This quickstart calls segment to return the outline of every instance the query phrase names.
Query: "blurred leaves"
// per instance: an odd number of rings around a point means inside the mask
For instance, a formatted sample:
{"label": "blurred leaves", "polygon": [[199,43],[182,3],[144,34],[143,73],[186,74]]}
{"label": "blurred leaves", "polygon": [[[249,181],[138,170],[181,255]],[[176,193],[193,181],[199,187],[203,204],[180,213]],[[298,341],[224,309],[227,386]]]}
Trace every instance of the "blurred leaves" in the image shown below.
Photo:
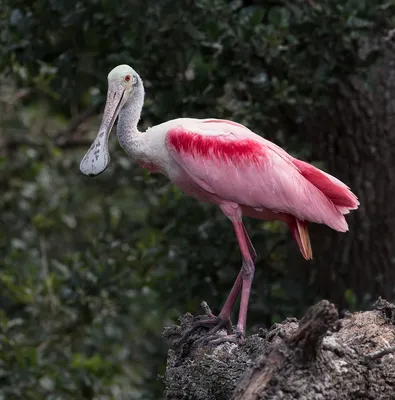
{"label": "blurred leaves", "polygon": [[[163,391],[157,375],[164,372],[166,346],[160,338],[160,330],[183,312],[196,312],[203,299],[217,312],[238,272],[240,257],[230,223],[214,208],[187,198],[162,176],[152,176],[140,169],[111,141],[112,163],[106,172],[93,180],[79,174],[79,162],[100,122],[94,106],[102,104],[106,93],[106,75],[116,64],[129,63],[143,76],[147,95],[140,128],[180,116],[228,118],[239,121],[305,159],[310,155],[309,146],[297,137],[287,135],[290,120],[300,122],[327,102],[338,82],[351,74],[361,73],[381,55],[376,51],[366,54],[359,51],[366,38],[388,30],[394,10],[394,2],[350,0],[297,1],[250,2],[217,0],[146,1],[120,0],[116,3],[108,0],[71,1],[55,0],[4,0],[0,12],[0,69],[2,73],[0,130],[0,181],[1,185],[0,276],[0,399],[158,399]],[[316,296],[313,287],[306,288],[289,266],[296,248],[282,224],[247,220],[247,226],[259,255],[249,316],[250,330],[299,314]],[[351,307],[356,305],[352,293],[345,293]]]}

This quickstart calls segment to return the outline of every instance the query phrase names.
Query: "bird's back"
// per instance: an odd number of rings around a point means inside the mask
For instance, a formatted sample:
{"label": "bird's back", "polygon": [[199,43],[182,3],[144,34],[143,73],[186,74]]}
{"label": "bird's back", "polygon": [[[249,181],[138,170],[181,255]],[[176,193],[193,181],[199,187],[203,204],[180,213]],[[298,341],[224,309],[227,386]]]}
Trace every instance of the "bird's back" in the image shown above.
{"label": "bird's back", "polygon": [[301,220],[323,223],[339,231],[347,231],[347,224],[343,215],[358,207],[358,201],[346,185],[330,175],[309,164],[294,158],[277,145],[257,135],[242,125],[229,121],[210,119],[200,120],[187,119],[174,121],[166,133],[166,145],[170,155],[180,167],[186,176],[202,189],[224,202],[230,202],[254,208],[258,210],[264,208],[280,213],[290,214]]}

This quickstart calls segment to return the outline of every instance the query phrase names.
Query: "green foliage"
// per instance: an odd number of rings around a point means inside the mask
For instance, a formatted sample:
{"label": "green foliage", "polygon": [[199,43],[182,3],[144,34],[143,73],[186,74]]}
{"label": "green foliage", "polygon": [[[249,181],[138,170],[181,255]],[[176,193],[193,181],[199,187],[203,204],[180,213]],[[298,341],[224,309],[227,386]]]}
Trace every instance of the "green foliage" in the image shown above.
{"label": "green foliage", "polygon": [[[317,1],[314,8],[307,2],[262,2],[267,5],[243,6],[242,1],[206,0],[159,1],[91,0],[82,2],[6,0],[0,11],[0,68],[4,74],[2,99],[5,111],[0,122],[4,134],[0,165],[1,199],[0,268],[0,398],[9,399],[151,399],[161,398],[162,387],[156,375],[163,373],[166,347],[160,338],[161,328],[186,311],[196,312],[203,298],[217,312],[238,272],[240,258],[231,226],[217,210],[185,197],[162,177],[151,176],[133,164],[112,140],[112,163],[106,172],[93,180],[79,174],[78,164],[88,145],[81,135],[93,136],[100,120],[91,117],[76,133],[68,132],[61,143],[55,140],[70,120],[92,104],[101,104],[105,96],[107,72],[117,64],[129,63],[141,74],[146,86],[147,96],[142,121],[143,127],[181,116],[232,118],[281,144],[298,155],[309,156],[309,148],[296,137],[285,137],[290,121],[301,121],[318,107],[324,105],[339,81],[349,74],[362,73],[379,54],[361,55],[360,46],[366,36],[386,30],[395,5],[387,1],[337,0]],[[299,313],[315,297],[314,288],[306,288],[287,265],[296,248],[281,223],[246,222],[259,255],[249,318],[250,329]]]}
{"label": "green foliage", "polygon": [[4,12],[0,67],[18,77],[20,83],[31,85],[48,96],[54,105],[70,110],[70,103],[79,108],[98,100],[91,94],[100,91],[102,101],[105,90],[107,72],[118,63],[131,63],[146,81],[148,97],[144,117],[155,122],[165,115],[170,117],[191,114],[206,115],[208,108],[218,115],[230,116],[262,130],[283,125],[285,117],[302,117],[311,111],[313,106],[325,100],[325,95],[339,79],[374,60],[375,53],[362,57],[358,52],[360,41],[372,32],[378,34],[387,28],[394,6],[390,1],[331,0],[319,1],[314,8],[308,2],[302,1],[292,4],[238,7],[240,3],[221,0],[181,1],[174,8],[174,2],[168,0],[143,2],[126,0],[119,0],[116,7],[108,0],[99,1],[73,2],[41,0],[31,3],[20,0],[10,2]]}

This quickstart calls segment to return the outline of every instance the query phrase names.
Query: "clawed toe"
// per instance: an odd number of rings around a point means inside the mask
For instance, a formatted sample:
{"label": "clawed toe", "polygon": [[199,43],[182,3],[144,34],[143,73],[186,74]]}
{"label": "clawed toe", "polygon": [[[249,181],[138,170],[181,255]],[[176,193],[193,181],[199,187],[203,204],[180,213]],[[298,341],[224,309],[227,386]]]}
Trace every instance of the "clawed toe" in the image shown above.
{"label": "clawed toe", "polygon": [[[211,316],[202,318],[194,323],[192,327],[185,331],[183,335],[174,343],[175,347],[186,343],[191,336],[200,328],[211,328],[201,337],[193,341],[193,346],[212,345],[216,346],[223,343],[234,343],[240,345],[244,344],[244,333],[237,328],[234,331],[231,322],[229,318],[216,317],[212,315]],[[222,330],[226,330],[226,334],[223,332],[219,332]]]}
{"label": "clawed toe", "polygon": [[227,333],[227,337],[231,335],[233,330],[231,322],[228,318],[224,319],[220,317],[217,317],[212,315],[212,316],[202,318],[194,323],[192,327],[185,331],[181,337],[173,343],[176,347],[183,344],[200,328],[210,328],[206,334],[202,337],[193,342],[197,344],[201,343],[205,343],[207,339],[212,338],[217,339],[225,336],[218,334],[218,331],[225,329]]}
{"label": "clawed toe", "polygon": [[226,342],[231,343],[238,343],[238,340],[235,334],[229,334],[223,335],[216,333],[210,335],[208,334],[196,340],[194,343],[195,346],[206,345],[212,345],[216,346],[218,345]]}
{"label": "clawed toe", "polygon": [[206,328],[215,327],[218,323],[218,318],[214,316],[210,316],[208,317],[204,317],[194,323],[191,328],[187,329],[179,339],[174,342],[174,345],[177,346],[181,345],[187,342],[187,341],[198,329],[202,328]]}
{"label": "clawed toe", "polygon": [[209,338],[208,344],[209,344],[216,346],[225,343],[231,343],[240,344],[239,341],[239,340],[235,334],[230,334],[228,335],[213,335],[213,336]]}
{"label": "clawed toe", "polygon": [[227,330],[227,334],[225,335],[218,333],[220,325],[218,324],[204,336],[200,338],[195,341],[195,345],[199,345],[210,344],[216,346],[223,343],[234,343],[242,346],[245,342],[245,338],[244,333],[237,328],[232,334],[233,328],[231,331]]}

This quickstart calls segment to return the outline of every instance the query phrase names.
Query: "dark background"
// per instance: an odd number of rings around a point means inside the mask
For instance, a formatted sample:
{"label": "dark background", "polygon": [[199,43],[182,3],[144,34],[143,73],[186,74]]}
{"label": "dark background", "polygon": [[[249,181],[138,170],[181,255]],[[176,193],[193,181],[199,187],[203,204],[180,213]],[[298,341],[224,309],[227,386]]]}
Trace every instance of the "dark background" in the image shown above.
{"label": "dark background", "polygon": [[167,345],[160,337],[161,330],[185,312],[200,313],[199,303],[205,299],[217,313],[238,273],[241,259],[231,225],[216,208],[188,199],[162,176],[150,175],[129,160],[112,135],[111,142],[112,161],[105,173],[92,180],[79,173],[79,162],[96,134],[106,90],[108,72],[118,64],[129,63],[143,78],[147,92],[140,129],[177,117],[227,118],[240,122],[291,152],[345,181],[360,198],[361,208],[347,217],[351,232],[342,235],[322,226],[311,227],[314,261],[304,261],[289,233],[280,222],[245,221],[259,256],[248,318],[249,333],[290,316],[298,316],[317,299],[328,298],[343,310],[367,307],[379,295],[394,301],[395,258],[394,237],[395,53],[392,39],[388,35],[395,16],[393,1],[375,0],[257,1],[193,0],[116,1],[3,0],[0,9],[0,188],[0,397],[7,399],[160,399],[164,388],[156,376],[164,372]]}

